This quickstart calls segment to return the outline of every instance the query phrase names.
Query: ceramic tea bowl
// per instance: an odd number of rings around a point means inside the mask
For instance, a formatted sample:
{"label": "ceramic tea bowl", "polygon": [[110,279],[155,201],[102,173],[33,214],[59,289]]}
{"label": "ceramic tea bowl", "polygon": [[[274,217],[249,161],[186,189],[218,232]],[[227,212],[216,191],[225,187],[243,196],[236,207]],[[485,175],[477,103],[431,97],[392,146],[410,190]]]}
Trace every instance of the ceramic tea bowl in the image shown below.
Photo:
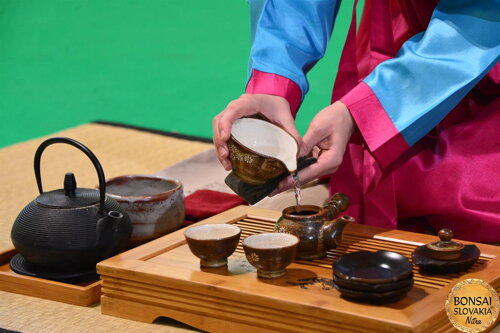
{"label": "ceramic tea bowl", "polygon": [[180,181],[167,177],[148,175],[128,175],[110,179],[106,183],[106,194],[117,201],[126,212],[131,219],[133,227],[129,245],[136,246],[169,233],[180,228],[185,218],[183,187]]}
{"label": "ceramic tea bowl", "polygon": [[263,233],[250,236],[244,239],[243,246],[246,257],[250,264],[257,268],[257,276],[261,278],[277,278],[286,274],[286,267],[292,263],[295,257],[299,240],[296,236],[282,233]]}
{"label": "ceramic tea bowl", "polygon": [[297,164],[298,144],[292,136],[279,127],[263,120],[251,118],[243,118],[235,121],[232,127],[230,140],[228,140],[229,156],[235,175],[248,184],[262,184],[287,172],[291,172],[297,170]]}
{"label": "ceramic tea bowl", "polygon": [[213,268],[227,265],[227,258],[235,251],[238,244],[241,232],[239,227],[228,224],[206,224],[204,225],[194,226],[183,232],[189,247],[193,254],[200,259],[200,266],[205,267]]}
{"label": "ceramic tea bowl", "polygon": [[371,252],[363,251],[354,252],[343,255],[336,260],[333,265],[333,272],[335,276],[345,280],[373,284],[391,283],[405,279],[412,275],[412,265],[406,257],[398,253],[390,251],[384,251],[380,250],[375,252]]}
{"label": "ceramic tea bowl", "polygon": [[333,286],[341,293],[342,297],[355,301],[379,304],[383,304],[395,302],[403,298],[411,289],[413,285],[413,277],[412,266],[406,257],[398,253],[390,251],[379,251],[375,252],[363,251],[359,251],[341,255],[333,264],[333,278],[334,282]]}
{"label": "ceramic tea bowl", "polygon": [[343,279],[333,274],[333,280],[336,285],[342,288],[366,292],[381,292],[392,291],[410,286],[414,284],[413,274],[408,277],[395,282],[381,283],[369,283],[357,281]]}
{"label": "ceramic tea bowl", "polygon": [[382,304],[393,303],[398,301],[405,297],[408,292],[412,289],[412,285],[408,285],[404,287],[387,291],[375,292],[355,290],[355,289],[344,288],[335,283],[334,282],[334,287],[339,291],[343,298],[345,298],[351,301],[374,304]]}

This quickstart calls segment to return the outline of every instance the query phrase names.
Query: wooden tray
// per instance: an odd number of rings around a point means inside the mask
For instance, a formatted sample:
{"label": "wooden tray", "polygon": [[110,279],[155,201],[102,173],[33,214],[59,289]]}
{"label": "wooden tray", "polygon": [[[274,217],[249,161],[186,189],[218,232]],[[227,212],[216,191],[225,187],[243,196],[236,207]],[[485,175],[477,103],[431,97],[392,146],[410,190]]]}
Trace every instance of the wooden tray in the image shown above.
{"label": "wooden tray", "polygon": [[[269,331],[305,332],[330,332],[334,329],[352,332],[455,332],[444,311],[445,301],[452,286],[461,279],[473,277],[482,279],[498,289],[500,284],[500,247],[477,244],[483,254],[469,272],[444,276],[423,276],[416,267],[414,273],[415,285],[405,298],[396,303],[382,306],[370,305],[350,302],[340,297],[338,291],[331,287],[332,272],[331,265],[334,259],[344,253],[361,250],[392,250],[409,257],[415,247],[436,238],[431,236],[354,224],[346,228],[342,247],[328,253],[328,258],[312,261],[297,261],[289,266],[287,276],[273,280],[257,279],[255,271],[246,260],[240,244],[235,254],[229,258],[229,269],[200,269],[198,259],[192,255],[184,239],[182,230],[173,233],[99,263],[98,270],[103,282],[102,313],[143,322],[152,322],[160,316],[166,316],[203,330],[220,332]],[[230,223],[242,228],[242,239],[249,235],[272,230],[280,212],[255,208],[240,206],[204,221],[203,223]]]}
{"label": "wooden tray", "polygon": [[81,306],[88,306],[99,302],[101,294],[101,280],[89,282],[82,284],[71,284],[59,282],[33,277],[17,274],[10,269],[9,263],[11,258],[17,253],[14,248],[0,254],[0,290],[15,293],[66,303]]}

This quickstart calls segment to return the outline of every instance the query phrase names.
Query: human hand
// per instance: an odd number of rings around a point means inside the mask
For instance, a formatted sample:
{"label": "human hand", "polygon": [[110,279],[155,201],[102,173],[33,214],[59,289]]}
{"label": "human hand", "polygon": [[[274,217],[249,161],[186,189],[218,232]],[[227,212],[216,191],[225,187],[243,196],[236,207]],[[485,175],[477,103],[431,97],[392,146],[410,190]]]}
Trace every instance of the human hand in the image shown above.
{"label": "human hand", "polygon": [[257,114],[261,114],[271,122],[279,126],[285,130],[295,138],[301,148],[302,144],[302,140],[295,126],[294,120],[291,114],[289,105],[285,98],[277,96],[261,94],[245,94],[229,103],[226,108],[213,119],[213,141],[216,147],[217,157],[226,170],[231,170],[231,164],[228,157],[229,153],[227,145],[227,141],[230,137],[232,124],[238,119],[243,117]]}
{"label": "human hand", "polygon": [[[299,172],[299,178],[302,185],[321,176],[333,173],[337,170],[341,163],[349,140],[355,128],[354,121],[347,108],[342,102],[338,101],[325,108],[316,115],[311,122],[307,131],[303,139],[303,144],[300,155],[304,156],[313,151],[314,155],[318,155],[316,163],[304,169]],[[291,175],[280,182],[277,189],[271,195],[271,196],[288,189],[292,187],[294,182]]]}

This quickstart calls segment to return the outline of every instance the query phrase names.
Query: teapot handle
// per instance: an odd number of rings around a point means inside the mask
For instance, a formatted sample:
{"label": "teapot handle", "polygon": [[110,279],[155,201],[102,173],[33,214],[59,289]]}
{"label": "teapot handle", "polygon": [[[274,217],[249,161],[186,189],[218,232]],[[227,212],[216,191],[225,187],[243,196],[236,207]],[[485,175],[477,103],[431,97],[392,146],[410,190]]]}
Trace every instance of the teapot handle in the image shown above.
{"label": "teapot handle", "polygon": [[331,220],[336,216],[347,209],[349,206],[350,202],[348,197],[344,194],[340,192],[334,194],[323,208],[325,209],[326,213],[326,218],[327,220]]}
{"label": "teapot handle", "polygon": [[43,194],[42,180],[41,179],[40,164],[41,156],[46,147],[52,144],[57,143],[65,143],[73,146],[84,152],[91,161],[96,169],[99,181],[100,203],[99,213],[103,213],[105,198],[105,178],[103,170],[101,165],[96,156],[85,146],[79,142],[73,139],[65,137],[53,137],[55,138],[50,138],[41,143],[37,150],[35,154],[34,161],[34,165],[35,175],[38,187],[40,194]]}

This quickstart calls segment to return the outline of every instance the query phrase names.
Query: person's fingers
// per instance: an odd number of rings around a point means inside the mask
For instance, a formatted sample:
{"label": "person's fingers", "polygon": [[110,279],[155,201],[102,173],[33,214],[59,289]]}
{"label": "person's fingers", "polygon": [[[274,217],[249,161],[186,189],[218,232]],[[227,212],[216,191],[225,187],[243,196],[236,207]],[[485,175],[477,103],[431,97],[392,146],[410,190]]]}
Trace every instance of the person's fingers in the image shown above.
{"label": "person's fingers", "polygon": [[289,175],[279,183],[275,190],[269,194],[270,197],[289,189],[293,187],[294,181],[291,175]]}
{"label": "person's fingers", "polygon": [[231,164],[228,158],[229,154],[227,145],[225,140],[222,140],[219,132],[219,128],[220,114],[213,118],[212,122],[213,134],[213,141],[215,146],[217,158],[226,170],[231,170]]}
{"label": "person's fingers", "polygon": [[225,147],[221,147],[217,148],[217,157],[222,165],[223,165],[224,169],[228,171],[232,169],[232,167],[231,163],[229,159],[229,154],[227,150],[227,144]]}
{"label": "person's fingers", "polygon": [[314,146],[310,152],[310,156],[316,158],[317,160],[320,154],[321,154],[321,150],[318,146]]}
{"label": "person's fingers", "polygon": [[231,163],[229,159],[225,159],[219,158],[220,163],[221,163],[226,171],[230,171],[232,168],[232,167]]}
{"label": "person's fingers", "polygon": [[220,117],[218,120],[218,131],[220,140],[225,142],[229,139],[231,131],[232,125],[236,120],[245,116],[251,115],[257,113],[257,111],[252,102],[250,102],[248,97],[243,96],[236,100],[230,102],[225,109],[220,115]]}
{"label": "person's fingers", "polygon": [[220,138],[219,129],[219,124],[220,114],[216,116],[215,116],[212,121],[213,138],[212,140],[216,148],[216,151],[218,155],[219,153],[218,148],[221,147],[222,141]]}
{"label": "person's fingers", "polygon": [[[342,161],[342,156],[333,150],[325,150],[320,156],[317,163],[313,164],[310,166],[298,172],[298,176],[300,184],[305,184],[322,176],[330,174],[336,172]],[[272,196],[289,189],[293,188],[294,184],[294,179],[290,176],[280,182],[275,190],[269,195]]]}
{"label": "person's fingers", "polygon": [[303,144],[301,154],[301,156],[305,156],[309,154],[313,149],[316,146],[325,138],[325,135],[321,132],[319,128],[315,123],[316,122],[312,122],[303,138]]}
{"label": "person's fingers", "polygon": [[[298,174],[300,183],[304,184],[317,178],[326,175],[336,172],[342,161],[348,141],[354,130],[354,122],[347,108],[342,104],[337,102],[321,110],[313,119],[306,133],[303,138],[303,143],[300,155],[304,156],[312,153],[317,156],[318,162],[302,170]],[[278,187],[271,195],[279,193],[292,187],[294,183],[292,177],[288,177],[279,183]]]}
{"label": "person's fingers", "polygon": [[[310,166],[300,171],[298,174],[299,181],[301,185],[308,183],[308,182],[317,178],[318,177],[314,176],[323,172],[324,168],[316,163],[312,166]],[[276,194],[294,188],[294,181],[292,177],[287,177],[279,183],[277,189],[275,190]]]}
{"label": "person's fingers", "polygon": [[[338,169],[339,163],[335,160],[320,158],[318,162],[300,171],[298,175],[301,183],[305,184],[322,176],[334,173]],[[321,155],[324,156],[325,154]]]}
{"label": "person's fingers", "polygon": [[[260,113],[271,122],[288,132],[297,141],[300,150],[302,143],[302,138],[296,127],[294,119],[291,114],[289,103],[285,98],[279,96],[263,95],[256,94],[258,95],[253,95],[257,102],[256,110],[259,111],[253,113]],[[242,99],[248,99],[248,96],[243,96]]]}
{"label": "person's fingers", "polygon": [[218,115],[213,118],[212,121],[213,140],[214,144],[216,144],[217,139],[218,141],[219,132],[218,127],[218,123],[220,115],[219,113]]}
{"label": "person's fingers", "polygon": [[217,157],[226,170],[231,170],[231,164],[228,158],[229,154],[229,150],[226,142],[229,140],[232,126],[235,120],[241,118],[249,112],[249,107],[245,103],[241,103],[240,99],[230,102],[224,110],[217,116],[213,119],[213,132],[214,134],[213,139],[217,152]]}
{"label": "person's fingers", "polygon": [[237,99],[229,103],[223,111],[213,119],[213,139],[217,152],[217,157],[226,169],[231,168],[230,162],[228,158],[229,152],[226,142],[229,140],[233,123],[240,118],[260,113],[270,121],[281,127],[294,137],[299,146],[299,152],[303,150],[303,140],[296,128],[294,120],[290,113],[290,108],[287,101],[283,98],[278,96],[264,95],[250,95],[244,94]]}
{"label": "person's fingers", "polygon": [[[301,185],[309,182],[318,178],[319,177],[336,171],[335,167],[331,167],[324,162],[320,161],[302,170],[298,174],[298,178]],[[271,196],[275,195],[282,192],[290,189],[294,187],[295,182],[292,176],[288,176],[279,183],[277,187],[270,195]]]}
{"label": "person's fingers", "polygon": [[216,154],[217,158],[224,168],[224,169],[228,171],[232,169],[232,167],[231,163],[228,158],[221,157],[218,153]]}

